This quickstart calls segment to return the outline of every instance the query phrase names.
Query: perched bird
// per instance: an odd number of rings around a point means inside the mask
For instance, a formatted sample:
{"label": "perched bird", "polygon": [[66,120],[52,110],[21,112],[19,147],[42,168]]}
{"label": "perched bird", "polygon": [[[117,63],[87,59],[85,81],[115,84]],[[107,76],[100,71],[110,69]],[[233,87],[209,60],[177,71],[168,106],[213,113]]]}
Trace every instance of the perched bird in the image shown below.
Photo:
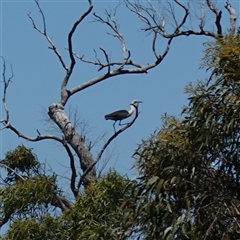
{"label": "perched bird", "polygon": [[124,125],[126,124],[121,124],[121,122],[122,120],[127,118],[131,116],[133,114],[134,110],[138,108],[138,104],[143,102],[137,100],[133,100],[130,104],[130,109],[129,111],[125,110],[119,110],[106,115],[105,116],[105,120],[113,120],[115,121],[113,125],[114,129],[115,133],[116,132],[115,127],[116,122],[119,121],[119,125],[122,126],[120,125]]}

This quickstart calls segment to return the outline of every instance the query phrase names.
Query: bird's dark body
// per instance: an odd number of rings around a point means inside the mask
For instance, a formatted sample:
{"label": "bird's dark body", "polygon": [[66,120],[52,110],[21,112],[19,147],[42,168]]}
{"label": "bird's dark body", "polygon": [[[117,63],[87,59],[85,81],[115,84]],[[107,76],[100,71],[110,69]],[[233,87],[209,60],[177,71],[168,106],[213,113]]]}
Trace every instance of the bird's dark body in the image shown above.
{"label": "bird's dark body", "polygon": [[105,119],[107,120],[111,119],[109,120],[113,120],[117,121],[120,120],[120,121],[128,117],[129,117],[129,112],[126,110],[120,110],[113,112],[109,114],[105,115]]}

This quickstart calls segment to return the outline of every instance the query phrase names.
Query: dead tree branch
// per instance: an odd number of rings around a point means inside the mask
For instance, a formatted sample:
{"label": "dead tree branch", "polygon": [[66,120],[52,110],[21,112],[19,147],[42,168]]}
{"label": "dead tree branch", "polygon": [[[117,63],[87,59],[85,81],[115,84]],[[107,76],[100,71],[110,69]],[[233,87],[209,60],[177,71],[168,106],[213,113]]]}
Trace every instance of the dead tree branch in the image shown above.
{"label": "dead tree branch", "polygon": [[25,179],[20,175],[13,169],[5,164],[1,163],[0,162],[0,166],[9,170],[12,172],[24,181]]}
{"label": "dead tree branch", "polygon": [[[211,0],[206,0],[205,2],[209,9],[215,16],[215,25],[217,29],[216,33],[211,30],[206,30],[203,25],[205,16],[204,8],[202,3],[201,11],[200,16],[201,14],[199,26],[200,32],[194,29],[190,29],[187,23],[188,19],[190,22],[190,7],[185,5],[177,0],[167,2],[169,6],[167,7],[162,6],[170,13],[173,20],[175,26],[172,32],[170,34],[167,30],[167,24],[171,25],[171,22],[166,22],[164,14],[160,14],[156,9],[151,1],[149,0],[146,2],[137,1],[133,2],[134,1],[125,0],[125,3],[129,10],[138,16],[141,21],[147,26],[142,29],[148,31],[158,32],[158,34],[165,38],[171,38],[180,36],[199,35],[203,35],[212,37],[216,38],[217,36],[222,34],[222,28],[221,23],[222,11],[217,9],[213,4]],[[231,27],[231,32],[235,31],[234,24],[236,20],[235,10],[231,6],[228,2],[225,4],[225,8],[229,11],[230,15]],[[174,3],[184,11],[183,17],[179,20],[176,19],[176,15],[173,5]],[[157,3],[161,5],[161,2]]]}
{"label": "dead tree branch", "polygon": [[77,174],[75,164],[75,160],[70,148],[67,144],[66,141],[64,145],[63,143],[63,145],[68,154],[70,160],[71,176],[70,186],[71,190],[75,197],[75,198],[77,197],[79,192],[78,191],[75,186]]}
{"label": "dead tree branch", "polygon": [[6,101],[7,89],[9,85],[9,84],[14,76],[13,71],[12,64],[10,64],[11,74],[11,75],[7,80],[6,75],[6,62],[4,58],[2,57],[1,57],[3,61],[3,70],[2,74],[4,87],[3,90],[3,95],[2,100],[4,107],[4,109],[6,113],[6,117],[5,119],[1,119],[0,122],[5,126],[2,128],[0,128],[0,130],[4,129],[9,121],[9,111],[7,107]]}
{"label": "dead tree branch", "polygon": [[39,4],[38,0],[34,0],[37,6],[42,17],[43,26],[43,30],[41,30],[36,26],[35,22],[30,13],[28,15],[32,23],[34,29],[36,29],[40,34],[44,35],[47,40],[51,46],[50,49],[54,51],[54,52],[57,56],[64,69],[67,70],[67,67],[63,59],[58,50],[49,36],[48,37],[46,23],[44,14]]}
{"label": "dead tree branch", "polygon": [[222,34],[222,29],[220,21],[221,21],[222,11],[216,10],[218,9],[214,7],[212,1],[210,0],[208,0],[206,1],[209,8],[215,15],[216,16],[215,23],[215,24],[217,28],[217,34],[220,35]]}
{"label": "dead tree branch", "polygon": [[73,35],[75,32],[80,23],[89,15],[93,8],[92,1],[93,0],[88,0],[89,5],[88,8],[79,18],[73,25],[73,26],[68,35],[68,46],[70,59],[71,61],[70,66],[67,70],[67,72],[62,82],[61,89],[61,104],[64,106],[66,103],[69,97],[69,93],[67,90],[67,84],[71,76],[73,69],[75,65],[75,61],[73,48],[72,39]]}
{"label": "dead tree branch", "polygon": [[63,139],[53,135],[41,135],[38,130],[38,136],[36,137],[30,137],[21,133],[18,129],[11,125],[10,120],[10,116],[9,111],[7,106],[6,97],[8,87],[14,76],[13,71],[12,65],[10,65],[11,69],[11,75],[8,79],[6,76],[6,62],[4,58],[2,57],[1,57],[3,60],[3,72],[2,74],[4,87],[3,88],[3,96],[2,100],[4,107],[6,115],[6,117],[5,118],[0,120],[0,124],[1,122],[3,125],[3,126],[0,130],[5,129],[9,129],[13,131],[17,136],[27,140],[30,141],[34,142],[43,140],[47,139],[51,139],[57,141],[61,143],[65,140]]}
{"label": "dead tree branch", "polygon": [[236,12],[235,10],[228,1],[227,1],[225,5],[225,7],[228,11],[230,15],[230,28],[229,30],[230,34],[234,35],[236,28]]}
{"label": "dead tree branch", "polygon": [[[123,55],[123,59],[122,63],[119,68],[120,69],[125,65],[128,59],[128,57],[130,54],[127,50],[125,41],[123,35],[120,33],[118,25],[116,19],[116,8],[112,17],[111,12],[105,11],[106,17],[107,15],[107,20],[105,20],[99,16],[95,13],[93,14],[95,17],[97,22],[99,22],[105,24],[110,27],[110,28],[114,33],[115,34],[107,33],[112,36],[118,38],[121,44],[122,53]],[[109,63],[108,64],[109,66]]]}

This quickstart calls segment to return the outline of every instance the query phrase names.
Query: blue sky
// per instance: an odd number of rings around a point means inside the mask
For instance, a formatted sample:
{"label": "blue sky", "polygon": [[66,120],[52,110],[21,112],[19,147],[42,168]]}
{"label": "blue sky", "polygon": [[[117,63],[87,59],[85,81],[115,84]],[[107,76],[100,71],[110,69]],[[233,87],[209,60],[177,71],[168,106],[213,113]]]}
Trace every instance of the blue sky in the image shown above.
{"label": "blue sky", "polygon": [[[107,139],[113,132],[112,121],[104,121],[104,115],[118,109],[128,109],[131,101],[135,99],[144,101],[140,106],[141,113],[133,126],[123,133],[112,142],[99,164],[100,169],[104,159],[109,154],[111,158],[106,168],[113,167],[123,174],[128,173],[132,178],[135,173],[129,170],[135,161],[130,157],[142,139],[147,139],[157,128],[161,127],[161,117],[164,113],[179,116],[183,105],[187,103],[187,96],[184,92],[184,87],[188,82],[207,77],[205,70],[198,70],[201,62],[203,48],[203,42],[210,40],[205,37],[179,37],[173,41],[169,54],[161,64],[147,74],[118,76],[107,80],[74,95],[67,104],[66,109],[77,108],[80,120],[85,120],[88,124],[90,132],[87,137],[93,142],[104,133],[103,138],[92,151],[94,157]],[[29,11],[39,27],[42,27],[41,17],[35,3],[31,1],[20,1],[1,1],[1,55],[13,65],[14,77],[7,94],[7,103],[10,113],[11,124],[16,127],[23,133],[32,137],[37,136],[36,128],[43,134],[48,132],[51,127],[44,119],[49,105],[60,100],[60,85],[65,73],[55,54],[51,51],[45,38],[33,29],[31,22],[27,15]],[[63,48],[67,47],[67,35],[73,23],[87,7],[87,1],[40,1],[47,23],[47,31],[50,36],[67,63],[69,63],[67,51]],[[102,60],[102,55],[99,47],[106,49],[114,60],[121,60],[121,47],[117,39],[106,34],[110,29],[99,23],[92,23],[94,15],[90,14],[79,27],[74,38],[74,51],[88,59],[94,60],[94,48]],[[6,151],[13,150],[19,143],[33,148],[40,161],[47,162],[51,168],[61,176],[69,178],[69,162],[66,154],[60,146],[52,141],[48,140],[36,143],[32,143],[19,138],[9,130],[5,130],[0,133],[0,157],[3,158]],[[122,3],[117,17],[121,32],[125,37],[127,47],[131,52],[132,59],[145,64],[154,60],[151,50],[151,35],[139,30],[143,25],[138,18],[129,12]],[[75,86],[99,75],[98,68],[78,61],[68,87]],[[93,11],[104,17],[104,9],[114,8],[118,1],[93,1],[94,5]],[[224,2],[219,1],[218,6],[223,9],[223,26],[225,31],[229,24],[228,12],[223,8]],[[158,38],[158,51],[164,48],[166,43],[164,39]],[[239,13],[239,1],[230,1],[237,11]],[[6,115],[1,104],[1,119]],[[63,183],[68,187],[68,179]]]}

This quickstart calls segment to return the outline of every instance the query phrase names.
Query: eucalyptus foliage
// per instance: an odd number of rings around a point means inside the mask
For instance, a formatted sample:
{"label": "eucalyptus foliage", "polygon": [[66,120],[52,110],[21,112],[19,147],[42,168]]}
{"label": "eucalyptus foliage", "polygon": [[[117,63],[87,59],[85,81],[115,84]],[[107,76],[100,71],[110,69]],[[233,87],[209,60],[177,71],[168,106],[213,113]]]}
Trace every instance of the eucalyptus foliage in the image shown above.
{"label": "eucalyptus foliage", "polygon": [[211,77],[206,81],[199,81],[195,84],[190,84],[186,87],[186,91],[189,95],[189,105],[183,109],[183,119],[178,119],[165,115],[163,119],[163,127],[155,134],[140,144],[136,154],[136,165],[140,175],[139,179],[137,199],[131,213],[138,224],[138,228],[135,228],[135,232],[141,232],[143,239],[240,239],[240,200],[240,119],[239,115],[240,109],[240,38],[238,34],[219,38],[216,42],[207,44],[204,61],[204,67],[211,71]]}
{"label": "eucalyptus foliage", "polygon": [[57,200],[56,192],[61,196],[61,191],[57,189],[56,177],[47,175],[31,150],[23,146],[18,146],[15,150],[7,153],[5,159],[1,161],[8,171],[5,179],[6,185],[0,189],[0,214],[11,219],[11,224],[9,229],[2,237],[2,239],[14,240],[49,239],[64,240],[69,239],[95,239],[103,240],[108,239],[118,239],[125,236],[124,230],[126,229],[125,225],[122,221],[124,214],[122,203],[125,203],[125,198],[130,196],[130,188],[126,188],[129,180],[112,171],[92,183],[75,201],[71,209],[61,213],[53,208]]}

